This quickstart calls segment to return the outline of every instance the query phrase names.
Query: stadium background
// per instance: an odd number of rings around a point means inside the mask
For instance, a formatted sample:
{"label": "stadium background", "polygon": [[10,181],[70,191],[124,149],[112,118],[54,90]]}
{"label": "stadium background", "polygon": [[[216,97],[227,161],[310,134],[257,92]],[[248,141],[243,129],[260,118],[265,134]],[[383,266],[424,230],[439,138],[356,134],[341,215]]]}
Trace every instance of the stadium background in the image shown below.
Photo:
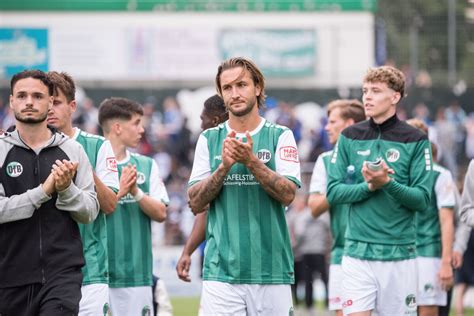
{"label": "stadium background", "polygon": [[173,297],[198,296],[200,286],[198,264],[193,265],[193,283],[185,284],[177,279],[173,268],[192,226],[192,216],[187,207],[185,192],[193,153],[192,148],[199,131],[199,115],[203,101],[214,93],[213,80],[219,61],[230,56],[243,55],[250,57],[262,68],[267,80],[267,116],[291,127],[299,136],[304,177],[307,181],[317,154],[327,148],[321,128],[324,124],[324,105],[335,98],[361,98],[360,81],[366,69],[373,65],[392,64],[402,69],[407,76],[408,94],[401,107],[405,117],[421,116],[435,127],[439,110],[456,102],[462,106],[465,118],[451,121],[457,128],[452,140],[459,145],[448,150],[444,155],[453,155],[459,186],[467,161],[474,156],[466,145],[470,140],[471,113],[474,108],[474,0],[413,0],[409,1],[367,0],[102,0],[95,1],[79,0],[1,0],[0,6],[0,126],[5,128],[13,121],[8,112],[9,80],[12,74],[25,68],[66,71],[74,77],[81,88],[77,96],[80,108],[75,122],[91,132],[99,132],[95,115],[97,106],[105,97],[122,96],[137,100],[146,106],[146,137],[138,151],[156,157],[162,170],[172,202],[167,223],[155,227],[155,269],[165,281]]}

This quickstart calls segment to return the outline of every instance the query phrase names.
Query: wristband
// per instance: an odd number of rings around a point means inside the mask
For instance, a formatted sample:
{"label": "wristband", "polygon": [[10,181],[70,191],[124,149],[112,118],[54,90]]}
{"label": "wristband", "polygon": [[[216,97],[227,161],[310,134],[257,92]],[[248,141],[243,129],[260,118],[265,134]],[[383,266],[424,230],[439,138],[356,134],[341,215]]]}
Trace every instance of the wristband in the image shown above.
{"label": "wristband", "polygon": [[135,201],[139,202],[140,201],[144,198],[145,194],[139,187],[137,191],[137,193],[132,197],[136,200]]}

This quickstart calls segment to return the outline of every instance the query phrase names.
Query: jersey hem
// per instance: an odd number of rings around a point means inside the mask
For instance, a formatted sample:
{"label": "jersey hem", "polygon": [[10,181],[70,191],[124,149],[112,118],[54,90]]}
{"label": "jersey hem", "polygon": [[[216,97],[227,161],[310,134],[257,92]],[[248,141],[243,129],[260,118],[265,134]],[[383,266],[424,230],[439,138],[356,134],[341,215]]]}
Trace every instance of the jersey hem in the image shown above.
{"label": "jersey hem", "polygon": [[218,278],[208,277],[203,277],[203,281],[216,281],[233,284],[292,284],[294,283],[294,279],[284,280],[280,279],[272,280],[254,280],[250,279],[230,280],[225,278],[221,278],[217,277]]}

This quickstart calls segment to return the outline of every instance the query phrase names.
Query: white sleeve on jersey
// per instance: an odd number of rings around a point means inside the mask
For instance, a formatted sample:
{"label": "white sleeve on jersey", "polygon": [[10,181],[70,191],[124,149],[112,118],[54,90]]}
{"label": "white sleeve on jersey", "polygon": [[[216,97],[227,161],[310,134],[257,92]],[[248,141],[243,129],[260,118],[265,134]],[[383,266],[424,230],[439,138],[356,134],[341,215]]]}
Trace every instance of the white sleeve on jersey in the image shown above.
{"label": "white sleeve on jersey", "polygon": [[300,165],[297,147],[293,134],[291,130],[287,130],[280,135],[275,153],[276,172],[281,175],[294,178],[301,182],[300,171]]}
{"label": "white sleeve on jersey", "polygon": [[152,161],[152,165],[150,177],[150,189],[149,196],[157,200],[161,200],[164,204],[168,205],[169,203],[169,199],[167,191],[165,186],[162,180],[159,175],[159,171],[157,163],[153,160]]}
{"label": "white sleeve on jersey", "polygon": [[119,179],[118,175],[117,164],[113,150],[110,141],[106,139],[101,146],[97,155],[97,158],[95,172],[98,178],[108,187],[118,191],[119,189]]}
{"label": "white sleeve on jersey", "polygon": [[207,143],[207,138],[201,134],[198,139],[196,147],[195,152],[194,160],[191,174],[190,179],[188,183],[191,184],[201,180],[205,179],[211,175],[210,160],[209,155],[209,151]]}
{"label": "white sleeve on jersey", "polygon": [[318,156],[318,157],[313,169],[313,172],[311,178],[309,190],[309,193],[313,193],[326,194],[327,190],[327,173],[325,168],[323,159],[323,155],[322,154]]}
{"label": "white sleeve on jersey", "polygon": [[456,204],[455,190],[457,190],[451,174],[448,170],[443,170],[438,177],[435,186],[436,200],[438,209],[443,208],[454,208]]}

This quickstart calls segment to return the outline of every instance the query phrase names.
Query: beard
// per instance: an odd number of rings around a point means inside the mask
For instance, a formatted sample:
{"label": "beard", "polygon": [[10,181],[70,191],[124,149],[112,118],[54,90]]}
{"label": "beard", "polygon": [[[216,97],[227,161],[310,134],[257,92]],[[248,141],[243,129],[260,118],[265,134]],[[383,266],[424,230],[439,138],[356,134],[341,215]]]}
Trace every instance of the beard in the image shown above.
{"label": "beard", "polygon": [[47,118],[47,112],[42,115],[38,117],[32,117],[24,116],[20,113],[22,112],[15,112],[14,114],[16,120],[22,123],[29,124],[36,124],[44,122]]}
{"label": "beard", "polygon": [[256,97],[254,97],[245,102],[246,106],[243,109],[239,110],[234,110],[231,106],[227,106],[228,111],[237,117],[241,117],[246,115],[250,113],[256,105],[257,102]]}

